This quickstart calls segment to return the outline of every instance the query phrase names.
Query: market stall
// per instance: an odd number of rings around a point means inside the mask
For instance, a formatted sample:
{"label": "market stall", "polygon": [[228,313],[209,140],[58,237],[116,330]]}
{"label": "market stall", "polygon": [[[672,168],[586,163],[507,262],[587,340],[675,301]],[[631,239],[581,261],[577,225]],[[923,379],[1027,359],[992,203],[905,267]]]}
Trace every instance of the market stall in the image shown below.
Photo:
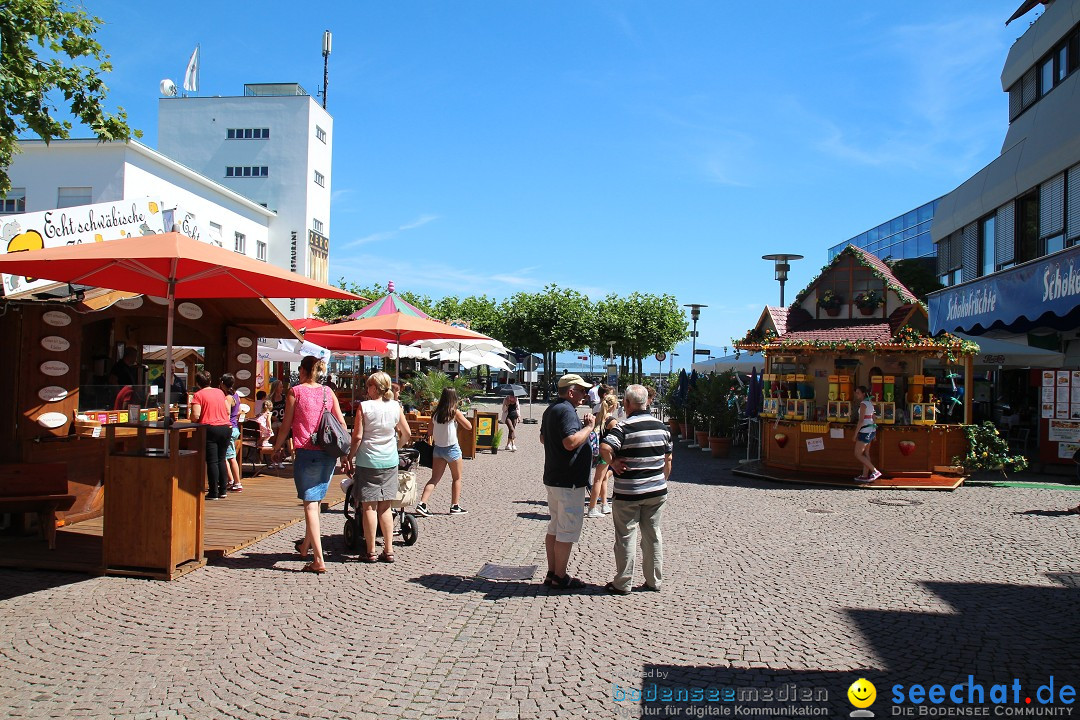
{"label": "market stall", "polygon": [[[849,246],[800,294],[786,312],[770,309],[735,347],[764,354],[761,421],[762,453],[760,464],[745,470],[777,479],[814,480],[847,484],[863,469],[854,456],[857,406],[853,390],[865,385],[876,409],[877,436],[871,447],[871,459],[884,475],[872,484],[877,487],[956,488],[963,478],[951,460],[967,449],[962,426],[971,420],[971,397],[963,389],[971,386],[972,356],[979,350],[976,344],[948,335],[929,337],[927,311],[878,258]],[[930,357],[941,361],[933,370],[925,363]]]}

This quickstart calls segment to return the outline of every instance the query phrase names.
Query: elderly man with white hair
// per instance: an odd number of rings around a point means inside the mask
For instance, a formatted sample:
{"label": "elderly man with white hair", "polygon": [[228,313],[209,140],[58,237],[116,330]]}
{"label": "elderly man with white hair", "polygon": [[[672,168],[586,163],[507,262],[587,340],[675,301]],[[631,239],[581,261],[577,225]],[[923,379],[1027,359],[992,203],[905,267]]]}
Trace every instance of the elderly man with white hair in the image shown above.
{"label": "elderly man with white hair", "polygon": [[601,455],[614,470],[614,494],[612,509],[615,531],[616,577],[604,587],[610,593],[624,595],[630,593],[634,574],[635,553],[639,532],[642,552],[644,583],[638,590],[660,591],[662,582],[662,536],[660,526],[672,464],[672,441],[668,427],[648,412],[648,391],[643,385],[630,385],[623,394],[627,418],[607,433],[600,445]]}

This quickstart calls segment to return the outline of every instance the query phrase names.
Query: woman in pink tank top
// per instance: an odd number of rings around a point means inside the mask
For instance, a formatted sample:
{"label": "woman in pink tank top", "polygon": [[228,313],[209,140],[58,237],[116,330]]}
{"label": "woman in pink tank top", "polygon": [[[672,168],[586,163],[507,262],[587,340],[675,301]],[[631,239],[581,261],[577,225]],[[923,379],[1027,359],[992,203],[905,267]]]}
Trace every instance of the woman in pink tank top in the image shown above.
{"label": "woman in pink tank top", "polygon": [[299,498],[304,502],[306,529],[305,537],[294,543],[301,556],[306,559],[309,552],[314,552],[314,559],[301,569],[306,572],[322,573],[326,571],[321,542],[319,517],[321,501],[325,498],[337,461],[312,444],[312,437],[320,422],[324,408],[329,409],[344,426],[345,422],[335,393],[320,383],[326,373],[326,363],[313,356],[306,356],[301,363],[299,373],[300,383],[290,388],[287,397],[284,417],[273,446],[274,460],[280,462],[281,450],[291,429],[295,452],[294,481]]}

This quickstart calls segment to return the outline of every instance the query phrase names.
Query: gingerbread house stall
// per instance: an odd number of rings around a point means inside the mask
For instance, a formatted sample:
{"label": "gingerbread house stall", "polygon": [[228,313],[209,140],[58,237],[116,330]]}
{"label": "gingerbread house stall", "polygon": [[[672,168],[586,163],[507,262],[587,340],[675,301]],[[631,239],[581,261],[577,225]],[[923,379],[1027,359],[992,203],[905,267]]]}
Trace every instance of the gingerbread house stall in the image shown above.
{"label": "gingerbread house stall", "polygon": [[[740,350],[763,352],[766,362],[762,379],[761,460],[740,466],[738,474],[788,481],[851,485],[863,468],[854,455],[857,406],[854,389],[865,385],[875,406],[878,436],[871,446],[871,459],[883,474],[871,487],[923,489],[956,489],[963,481],[962,471],[951,460],[967,451],[963,425],[971,422],[971,398],[962,388],[971,386],[972,358],[979,346],[947,334],[929,337],[927,310],[878,257],[849,245],[796,298],[789,308],[766,308],[758,322],[735,346]],[[929,358],[940,359],[932,370],[923,364]]]}

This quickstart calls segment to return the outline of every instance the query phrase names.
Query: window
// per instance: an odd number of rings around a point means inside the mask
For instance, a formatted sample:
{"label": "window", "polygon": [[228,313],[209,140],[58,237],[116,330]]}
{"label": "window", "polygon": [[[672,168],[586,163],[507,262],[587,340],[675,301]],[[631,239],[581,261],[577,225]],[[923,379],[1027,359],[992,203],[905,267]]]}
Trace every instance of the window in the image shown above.
{"label": "window", "polygon": [[92,188],[88,187],[58,187],[58,193],[57,208],[62,208],[90,204],[92,201]]}
{"label": "window", "polygon": [[1015,262],[1019,264],[1037,258],[1039,254],[1039,192],[1031,192],[1017,199],[1015,203],[1016,223],[1015,252]]}
{"label": "window", "polygon": [[318,219],[313,219],[312,224],[312,229],[319,234],[323,234],[324,229],[324,225],[322,221]]}
{"label": "window", "polygon": [[219,247],[222,247],[222,226],[218,223],[210,222],[208,235],[210,240]]}
{"label": "window", "polygon": [[993,273],[996,269],[995,249],[996,235],[996,215],[991,215],[983,220],[980,224],[980,234],[979,245],[980,254],[979,261],[980,275],[988,275]]}
{"label": "window", "polygon": [[1080,47],[1080,27],[1076,27],[1048,53],[1043,57],[1009,88],[1009,117],[1011,122],[1039,99],[1059,84],[1076,69],[1079,61],[1078,54]]}
{"label": "window", "polygon": [[1054,66],[1055,60],[1052,56],[1042,64],[1040,71],[1040,94],[1044,95],[1050,91],[1054,85],[1055,77]]}
{"label": "window", "polygon": [[0,202],[0,212],[7,213],[20,213],[25,212],[25,188],[11,188]]}
{"label": "window", "polygon": [[320,127],[316,125],[315,132],[317,139],[325,144],[327,141],[327,135],[325,130]]}
{"label": "window", "polygon": [[228,177],[268,177],[268,166],[227,166],[225,176]]}
{"label": "window", "polygon": [[231,128],[227,130],[227,139],[269,139],[269,128]]}
{"label": "window", "polygon": [[325,178],[322,173],[316,170],[314,173],[314,182],[320,186],[325,187]]}
{"label": "window", "polygon": [[263,241],[256,241],[256,258],[261,261],[267,261],[267,243]]}
{"label": "window", "polygon": [[234,251],[241,254],[246,254],[246,236],[242,233],[236,231],[234,234],[235,238]]}

